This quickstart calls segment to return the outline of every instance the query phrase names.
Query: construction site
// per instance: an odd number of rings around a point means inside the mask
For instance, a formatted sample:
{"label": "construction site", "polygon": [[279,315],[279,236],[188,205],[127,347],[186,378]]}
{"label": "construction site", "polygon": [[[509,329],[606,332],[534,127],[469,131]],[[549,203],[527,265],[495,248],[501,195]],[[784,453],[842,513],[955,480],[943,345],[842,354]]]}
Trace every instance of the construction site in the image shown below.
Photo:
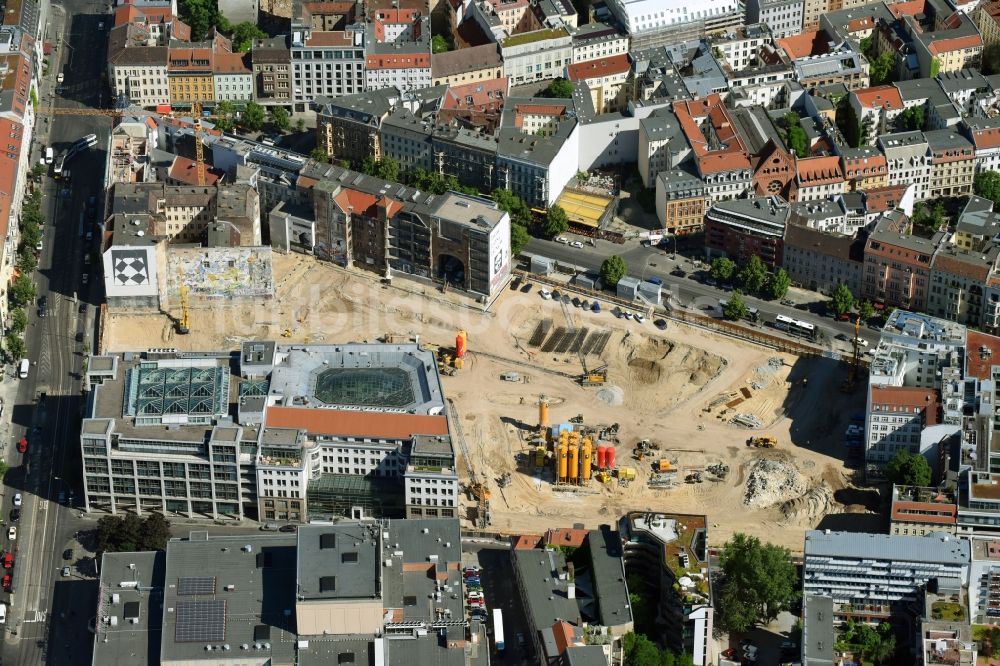
{"label": "construction site", "polygon": [[[507,290],[488,314],[471,308],[430,286],[394,286],[299,255],[274,255],[275,297],[268,301],[202,308],[191,303],[189,311],[136,315],[117,313],[105,317],[101,348],[107,352],[164,347],[199,351],[234,347],[246,339],[270,339],[294,342],[413,340],[438,349],[453,438],[460,442],[458,466],[466,488],[464,515],[470,527],[479,526],[498,532],[539,532],[553,526],[580,523],[593,527],[632,510],[708,514],[710,542],[721,545],[737,530],[801,551],[802,532],[846,514],[854,525],[879,525],[877,495],[851,487],[841,434],[864,401],[862,389],[838,391],[850,378],[848,365],[822,356],[799,358],[674,321],[667,330],[539,297],[538,293]],[[190,332],[178,336],[174,322],[186,318]]]}

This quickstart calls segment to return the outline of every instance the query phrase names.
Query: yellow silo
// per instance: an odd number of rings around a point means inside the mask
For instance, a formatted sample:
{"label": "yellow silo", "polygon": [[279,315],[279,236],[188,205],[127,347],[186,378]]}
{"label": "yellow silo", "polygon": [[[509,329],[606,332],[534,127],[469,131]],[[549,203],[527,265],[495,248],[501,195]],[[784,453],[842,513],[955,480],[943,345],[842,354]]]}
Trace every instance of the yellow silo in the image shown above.
{"label": "yellow silo", "polygon": [[581,481],[585,483],[589,481],[591,476],[593,448],[590,437],[583,440],[583,448],[581,466]]}
{"label": "yellow silo", "polygon": [[568,475],[568,481],[571,483],[576,483],[578,478],[579,470],[579,447],[574,441],[569,448]]}
{"label": "yellow silo", "polygon": [[568,462],[567,457],[568,453],[566,444],[560,443],[558,450],[558,477],[560,482],[565,482],[567,475],[567,466]]}
{"label": "yellow silo", "polygon": [[549,405],[546,399],[541,399],[539,402],[539,429],[545,429],[549,427]]}

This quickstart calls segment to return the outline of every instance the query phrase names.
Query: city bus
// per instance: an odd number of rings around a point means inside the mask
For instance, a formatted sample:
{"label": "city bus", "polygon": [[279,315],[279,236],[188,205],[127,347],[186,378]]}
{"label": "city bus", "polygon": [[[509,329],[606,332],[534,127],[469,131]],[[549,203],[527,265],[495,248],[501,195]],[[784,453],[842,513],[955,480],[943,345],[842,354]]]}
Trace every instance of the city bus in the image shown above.
{"label": "city bus", "polygon": [[810,323],[794,319],[785,315],[778,314],[774,323],[775,328],[785,331],[794,336],[803,338],[812,341],[816,340],[816,326]]}
{"label": "city bus", "polygon": [[505,644],[503,629],[503,625],[502,610],[499,608],[493,608],[493,622],[494,640],[497,652],[504,652]]}

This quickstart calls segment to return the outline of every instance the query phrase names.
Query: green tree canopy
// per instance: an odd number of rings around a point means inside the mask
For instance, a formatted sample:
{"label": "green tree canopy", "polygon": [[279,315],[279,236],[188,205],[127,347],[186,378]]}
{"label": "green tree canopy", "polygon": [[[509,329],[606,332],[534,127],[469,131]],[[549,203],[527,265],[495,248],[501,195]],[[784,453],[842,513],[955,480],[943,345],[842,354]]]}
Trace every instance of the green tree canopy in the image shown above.
{"label": "green tree canopy", "polygon": [[622,640],[625,666],[693,666],[693,659],[688,655],[677,655],[666,650],[661,649],[644,634],[631,632],[624,635]]}
{"label": "green tree canopy", "polygon": [[37,294],[36,289],[30,278],[26,275],[22,274],[13,282],[9,290],[9,295],[12,302],[17,306],[23,306],[35,300]]}
{"label": "green tree canopy", "polygon": [[399,162],[392,157],[386,156],[380,160],[375,160],[372,156],[368,156],[362,163],[360,170],[365,174],[391,182],[399,182],[400,168]]}
{"label": "green tree canopy", "polygon": [[832,295],[830,306],[835,313],[839,316],[850,311],[854,308],[854,297],[847,285],[843,283],[839,283]]}
{"label": "green tree canopy", "polygon": [[1000,44],[992,44],[985,47],[982,54],[982,72],[987,75],[1000,73]]}
{"label": "green tree canopy", "polygon": [[505,189],[497,189],[492,192],[491,196],[500,208],[510,215],[512,222],[527,227],[532,223],[532,217],[530,207],[526,204],[516,195],[509,190]]}
{"label": "green tree canopy", "polygon": [[11,318],[10,331],[19,334],[26,330],[27,324],[27,316],[23,308],[16,308],[11,311]]}
{"label": "green tree canopy", "polygon": [[6,349],[11,359],[16,360],[23,358],[25,356],[26,350],[25,344],[21,337],[12,332],[8,332],[4,339]]}
{"label": "green tree canopy", "polygon": [[271,108],[270,117],[271,124],[277,129],[282,132],[287,132],[291,126],[289,114],[285,108],[281,106],[275,106]]}
{"label": "green tree canopy", "polygon": [[432,53],[437,54],[446,52],[450,50],[448,42],[442,35],[438,34],[433,36],[431,41]]}
{"label": "green tree canopy", "polygon": [[721,630],[731,633],[744,633],[755,626],[773,621],[781,611],[787,610],[797,596],[798,576],[788,550],[771,544],[762,543],[759,539],[738,532],[724,547],[720,555],[720,563],[722,576],[719,588],[716,621]]}
{"label": "green tree canopy", "polygon": [[600,276],[604,284],[610,287],[615,287],[618,283],[627,273],[627,266],[625,261],[619,255],[611,255],[604,260],[600,268]]}
{"label": "green tree canopy", "polygon": [[329,162],[329,156],[326,151],[321,148],[317,147],[310,152],[309,157],[314,160],[321,162]]}
{"label": "green tree canopy", "polygon": [[807,157],[809,154],[808,137],[800,124],[800,116],[792,110],[784,115],[783,121],[785,128],[786,143],[788,144],[788,148],[800,158]]}
{"label": "green tree canopy", "polygon": [[904,131],[921,131],[926,129],[925,122],[926,124],[925,111],[923,105],[918,105],[906,109],[899,115],[896,122],[898,127]]}
{"label": "green tree canopy", "polygon": [[569,80],[559,77],[554,80],[547,88],[538,93],[537,97],[552,98],[571,98],[574,88],[573,84]]}
{"label": "green tree canopy", "polygon": [[242,113],[239,121],[239,125],[249,132],[257,132],[262,128],[265,121],[265,110],[263,106],[251,101],[246,106]]}
{"label": "green tree canopy", "polygon": [[895,59],[893,54],[887,51],[870,60],[870,78],[872,86],[883,85],[891,83],[895,80]]}
{"label": "green tree canopy", "polygon": [[530,239],[530,236],[526,228],[522,225],[515,223],[511,223],[511,251],[513,256],[519,255]]}
{"label": "green tree canopy", "polygon": [[711,262],[711,274],[713,278],[719,281],[728,283],[732,280],[736,270],[736,263],[727,257],[718,257]]}
{"label": "green tree canopy", "polygon": [[786,295],[791,284],[791,278],[783,268],[779,268],[770,277],[767,283],[767,290],[771,298],[776,299],[782,298]]}
{"label": "green tree canopy", "polygon": [[19,256],[17,264],[18,270],[23,274],[30,274],[37,268],[38,262],[32,246],[31,250],[25,247]]}
{"label": "green tree canopy", "polygon": [[912,454],[905,450],[899,450],[887,464],[885,469],[886,475],[894,484],[910,486],[928,486],[931,481],[931,468],[925,457],[919,454]]}
{"label": "green tree canopy", "polygon": [[739,271],[737,278],[745,293],[753,295],[758,294],[767,282],[768,275],[768,271],[765,265],[757,255],[752,255],[749,260]]}
{"label": "green tree canopy", "polygon": [[250,50],[255,39],[264,39],[268,37],[267,33],[260,29],[255,23],[247,22],[242,22],[233,26],[231,38],[234,52],[246,52]]}
{"label": "green tree canopy", "polygon": [[745,302],[739,290],[733,290],[723,311],[724,317],[732,321],[737,321],[746,317],[749,311],[748,307]]}
{"label": "green tree canopy", "polygon": [[96,531],[98,558],[105,552],[120,552],[164,550],[170,537],[169,522],[162,514],[152,513],[144,519],[134,514],[126,514],[122,516],[105,516],[98,520]]}
{"label": "green tree canopy", "polygon": [[849,103],[849,99],[846,95],[841,100],[836,109],[836,123],[848,145],[853,148],[857,148],[861,145],[864,133],[863,134],[862,125],[853,106]]}
{"label": "green tree canopy", "polygon": [[237,110],[234,103],[228,100],[222,100],[217,103],[212,114],[216,116],[213,121],[218,129],[224,132],[228,132],[232,131],[236,123]]}
{"label": "green tree canopy", "polygon": [[217,0],[180,0],[178,9],[182,20],[191,27],[191,33],[192,41],[202,41],[206,36],[213,26],[217,26],[223,33],[229,33],[232,27],[219,10]]}
{"label": "green tree canopy", "polygon": [[974,193],[975,195],[991,201],[996,204],[1000,204],[1000,173],[992,170],[985,170],[975,174],[974,185]]}
{"label": "green tree canopy", "polygon": [[542,225],[542,232],[550,238],[557,236],[567,231],[569,225],[568,218],[563,208],[557,205],[553,205],[546,212]]}
{"label": "green tree canopy", "polygon": [[875,310],[873,304],[867,299],[858,304],[858,311],[860,318],[864,321],[866,321],[874,316],[874,312]]}

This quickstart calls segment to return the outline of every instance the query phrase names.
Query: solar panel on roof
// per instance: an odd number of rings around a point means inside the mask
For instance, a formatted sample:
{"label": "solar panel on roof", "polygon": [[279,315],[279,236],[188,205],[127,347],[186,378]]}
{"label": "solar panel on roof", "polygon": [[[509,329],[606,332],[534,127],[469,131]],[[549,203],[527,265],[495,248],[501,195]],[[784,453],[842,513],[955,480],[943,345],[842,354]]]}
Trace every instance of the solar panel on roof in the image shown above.
{"label": "solar panel on roof", "polygon": [[175,642],[221,642],[225,640],[226,600],[188,600],[178,602],[176,608]]}
{"label": "solar panel on roof", "polygon": [[177,590],[177,595],[191,595],[214,594],[216,587],[216,579],[213,575],[209,577],[182,577],[178,579]]}

